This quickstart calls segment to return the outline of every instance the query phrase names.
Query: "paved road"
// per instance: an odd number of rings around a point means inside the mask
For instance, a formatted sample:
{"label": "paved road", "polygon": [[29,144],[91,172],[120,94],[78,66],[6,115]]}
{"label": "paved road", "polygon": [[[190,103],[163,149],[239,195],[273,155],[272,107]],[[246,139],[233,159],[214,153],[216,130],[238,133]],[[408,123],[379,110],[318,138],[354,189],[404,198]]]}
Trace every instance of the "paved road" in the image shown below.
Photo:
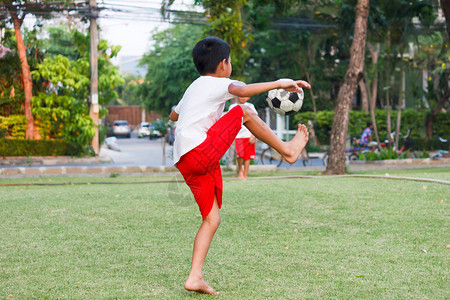
{"label": "paved road", "polygon": [[[117,144],[121,151],[112,151],[103,146],[98,158],[84,158],[80,159],[66,158],[46,158],[32,164],[24,162],[0,166],[0,178],[13,178],[25,176],[53,176],[70,174],[74,176],[83,176],[87,174],[91,176],[105,176],[105,174],[122,173],[136,173],[157,174],[154,172],[176,172],[176,169],[172,167],[172,146],[166,145],[166,161],[163,165],[161,139],[152,140],[146,139],[138,139],[134,134],[130,139],[122,138],[117,140]],[[424,159],[413,159],[364,162],[366,161],[354,161],[349,166],[350,171],[375,170],[406,169],[411,169],[429,167],[448,167],[450,164],[450,158],[441,158],[440,160]],[[283,164],[279,170],[311,171],[320,172],[325,170],[321,159],[313,158],[311,166],[303,166],[302,160],[298,160],[294,165]],[[252,167],[250,171],[258,169],[260,171],[267,171],[267,166],[261,166],[261,168]]]}
{"label": "paved road", "polygon": [[[121,151],[121,152],[110,150],[103,146],[98,156],[104,161],[108,161],[111,160],[111,164],[118,165],[127,165],[131,166],[134,165],[157,166],[163,165],[162,144],[161,139],[137,138],[135,133],[133,133],[131,138],[117,138],[116,142]],[[172,146],[166,144],[166,159],[165,166],[173,166],[172,153]]]}
{"label": "paved road", "polygon": [[[162,146],[161,139],[152,139],[144,138],[138,139],[134,133],[131,138],[117,138],[117,144],[121,151],[119,152],[110,150],[103,146],[99,155],[103,161],[111,161],[111,164],[116,165],[123,165],[132,166],[136,165],[155,166],[165,165],[163,163]],[[166,159],[165,166],[172,166],[173,162],[172,155],[173,147],[167,144],[166,145]],[[299,167],[303,166],[302,160],[298,160],[295,164],[291,165],[284,163],[280,167]],[[311,159],[311,166],[323,166],[322,160],[315,158]]]}

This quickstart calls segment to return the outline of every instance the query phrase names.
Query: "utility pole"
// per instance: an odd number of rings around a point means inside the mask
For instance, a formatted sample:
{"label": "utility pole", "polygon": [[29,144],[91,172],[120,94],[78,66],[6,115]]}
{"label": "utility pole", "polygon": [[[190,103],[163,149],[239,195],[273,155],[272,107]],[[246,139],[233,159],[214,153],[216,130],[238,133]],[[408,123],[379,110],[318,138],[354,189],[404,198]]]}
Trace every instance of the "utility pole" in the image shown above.
{"label": "utility pole", "polygon": [[100,153],[99,152],[99,136],[98,132],[99,114],[98,91],[98,44],[97,21],[97,13],[96,6],[97,8],[96,0],[89,0],[90,10],[90,69],[91,73],[90,82],[90,115],[94,122],[95,126],[95,134],[91,144],[96,154]]}

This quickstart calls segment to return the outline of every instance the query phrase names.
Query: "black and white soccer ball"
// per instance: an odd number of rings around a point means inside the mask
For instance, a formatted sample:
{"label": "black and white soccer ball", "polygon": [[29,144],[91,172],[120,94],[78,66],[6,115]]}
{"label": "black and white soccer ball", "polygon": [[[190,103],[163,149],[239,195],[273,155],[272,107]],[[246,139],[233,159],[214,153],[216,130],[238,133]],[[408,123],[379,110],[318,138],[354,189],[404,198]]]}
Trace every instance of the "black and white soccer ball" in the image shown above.
{"label": "black and white soccer ball", "polygon": [[[293,92],[289,92],[283,89],[276,89],[268,91],[267,101],[271,109],[273,109],[277,114],[284,115],[289,115],[293,114],[297,112],[301,109],[303,102],[304,96],[303,89],[301,93]],[[282,80],[287,80],[292,81],[291,79],[279,79]]]}

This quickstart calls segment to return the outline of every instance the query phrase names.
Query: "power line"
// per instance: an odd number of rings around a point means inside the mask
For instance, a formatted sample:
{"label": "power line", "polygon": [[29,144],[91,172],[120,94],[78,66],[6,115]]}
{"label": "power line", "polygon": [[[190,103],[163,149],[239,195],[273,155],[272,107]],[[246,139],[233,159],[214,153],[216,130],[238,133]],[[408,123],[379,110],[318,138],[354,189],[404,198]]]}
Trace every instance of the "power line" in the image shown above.
{"label": "power line", "polygon": [[[130,12],[124,11],[115,11],[112,13],[109,11],[104,11],[100,17],[104,16],[125,15],[134,17],[135,16],[155,16],[155,15],[159,16],[162,18],[164,17],[158,12],[159,13],[153,12],[132,12],[130,15]],[[207,21],[204,17],[196,15],[192,16],[193,15],[175,14],[174,17],[192,20],[197,20],[206,22]],[[170,17],[166,17],[166,18],[170,18],[173,16],[168,16]]]}
{"label": "power line", "polygon": [[[27,4],[19,7],[24,7],[23,12],[27,14],[33,14],[39,16],[47,16],[60,14],[65,12],[73,16],[84,17],[96,17],[106,19],[112,19],[134,21],[163,22],[168,23],[181,24],[202,25],[207,22],[202,12],[176,10],[168,9],[169,17],[162,17],[160,8],[148,7],[124,4],[112,4],[104,2],[99,6],[94,8],[89,6],[63,6],[61,1],[55,1],[44,5],[40,4],[36,5]],[[19,6],[14,5],[13,7],[8,5],[0,4],[0,8],[8,8],[17,11]],[[72,4],[87,4],[87,1],[81,0],[79,1],[73,1]],[[51,7],[52,11],[45,11],[41,9],[49,8],[52,5],[60,5],[57,7]],[[0,12],[0,16],[6,16],[8,12]],[[111,12],[116,13],[120,15],[111,14]],[[177,17],[171,17],[172,13]],[[131,1],[127,3],[137,3]]]}
{"label": "power line", "polygon": [[[122,5],[110,4],[106,4],[113,7],[101,7],[102,9],[115,11],[120,12],[128,12],[132,13],[146,11],[161,13],[161,12],[160,8],[144,7],[140,6]],[[179,14],[184,14],[194,16],[204,17],[204,13],[200,12],[192,11],[187,11],[170,9],[166,9],[165,12]],[[119,8],[115,8],[116,6],[120,7],[129,8],[128,10]]]}
{"label": "power line", "polygon": [[[129,3],[136,4],[136,1],[130,0],[104,0],[106,1],[101,1],[101,4],[105,4],[105,3],[109,2],[113,1],[111,2],[125,3]],[[161,2],[157,1],[145,1],[145,3],[161,5]]]}
{"label": "power line", "polygon": [[[32,8],[48,8],[48,5],[38,4],[28,4],[20,7],[25,7],[29,6],[30,8],[24,10],[24,13],[40,16],[53,15],[66,12],[72,16],[85,17],[97,17],[101,19],[114,19],[118,20],[168,23],[177,24],[203,25],[208,22],[203,12],[166,9],[168,16],[162,16],[160,8],[148,7],[122,3],[125,2],[121,0],[121,4],[103,2],[100,6],[93,8],[89,6],[65,6],[61,5],[57,7],[53,7],[51,12]],[[318,24],[309,19],[299,18],[285,18],[283,19],[274,20],[273,25],[274,28],[284,29],[315,28],[334,27],[329,25]],[[79,1],[73,1],[72,4],[86,4],[88,1],[81,0]],[[18,6],[13,6],[0,4],[0,8],[9,8],[13,7],[17,9]],[[55,1],[48,4],[55,5],[64,3],[60,1]],[[2,11],[0,16],[7,15],[6,11]],[[132,0],[127,3],[137,3]],[[116,0],[106,0],[109,1],[118,1]]]}
{"label": "power line", "polygon": [[141,6],[128,5],[122,4],[111,4],[105,3],[101,5],[107,5],[117,7],[118,7],[135,8],[141,10],[141,9],[146,10],[156,10],[160,11],[160,8],[145,7]]}
{"label": "power line", "polygon": [[190,21],[186,19],[169,19],[157,18],[153,17],[153,18],[149,17],[143,18],[135,17],[115,16],[109,16],[105,17],[101,17],[101,19],[113,19],[129,21],[157,22],[161,23],[178,24],[201,25],[203,25],[207,22],[200,22]]}

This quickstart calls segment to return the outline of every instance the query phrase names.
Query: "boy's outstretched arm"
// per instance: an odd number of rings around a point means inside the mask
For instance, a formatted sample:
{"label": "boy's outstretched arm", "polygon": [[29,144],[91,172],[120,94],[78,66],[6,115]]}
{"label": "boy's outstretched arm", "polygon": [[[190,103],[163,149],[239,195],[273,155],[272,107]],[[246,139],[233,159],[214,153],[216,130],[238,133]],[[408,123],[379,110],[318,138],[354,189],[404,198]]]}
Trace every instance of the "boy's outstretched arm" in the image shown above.
{"label": "boy's outstretched arm", "polygon": [[291,81],[284,81],[278,80],[278,81],[255,83],[246,85],[245,83],[241,82],[235,82],[229,85],[228,89],[229,93],[239,97],[251,97],[258,94],[274,89],[284,89],[291,92],[300,92],[300,88],[311,88],[310,84],[305,81],[301,80]]}

